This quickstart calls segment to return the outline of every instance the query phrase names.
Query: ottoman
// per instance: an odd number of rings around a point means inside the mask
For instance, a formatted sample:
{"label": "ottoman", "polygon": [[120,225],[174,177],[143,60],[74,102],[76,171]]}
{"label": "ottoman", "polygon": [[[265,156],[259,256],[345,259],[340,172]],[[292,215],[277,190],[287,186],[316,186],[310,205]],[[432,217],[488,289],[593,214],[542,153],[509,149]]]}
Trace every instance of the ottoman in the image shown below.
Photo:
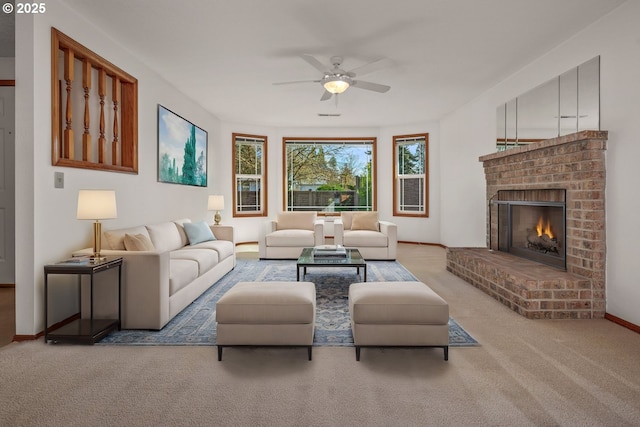
{"label": "ottoman", "polygon": [[356,361],[360,359],[360,347],[440,347],[444,349],[444,360],[448,360],[449,337],[448,330],[449,308],[447,302],[422,282],[372,282],[351,284],[349,290],[349,309],[356,353]]}
{"label": "ottoman", "polygon": [[308,357],[311,361],[315,319],[316,297],[314,282],[274,282],[239,282],[220,298],[216,306],[218,361],[222,360],[223,347],[230,346],[303,346],[308,348]]}

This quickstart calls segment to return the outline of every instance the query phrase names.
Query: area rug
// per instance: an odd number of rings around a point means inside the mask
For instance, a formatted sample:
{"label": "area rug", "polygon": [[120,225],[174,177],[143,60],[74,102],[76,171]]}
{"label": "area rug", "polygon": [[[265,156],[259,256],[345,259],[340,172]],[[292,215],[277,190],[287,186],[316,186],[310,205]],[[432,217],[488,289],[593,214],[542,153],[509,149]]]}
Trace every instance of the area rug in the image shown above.
{"label": "area rug", "polygon": [[[216,344],[216,329],[215,310],[218,299],[234,285],[241,281],[296,281],[296,262],[289,260],[247,260],[239,259],[235,268],[175,317],[161,331],[137,330],[125,330],[112,332],[98,344],[137,345],[207,345],[212,346]],[[317,307],[314,346],[353,346],[353,339],[348,308],[348,289],[350,284],[362,281],[355,268],[336,268],[319,267],[308,269],[304,280],[314,282],[316,286],[316,303]],[[394,261],[368,261],[367,266],[367,281],[375,282],[384,281],[417,281],[415,277],[399,263]],[[473,346],[479,344],[451,317],[449,323],[450,346]]]}

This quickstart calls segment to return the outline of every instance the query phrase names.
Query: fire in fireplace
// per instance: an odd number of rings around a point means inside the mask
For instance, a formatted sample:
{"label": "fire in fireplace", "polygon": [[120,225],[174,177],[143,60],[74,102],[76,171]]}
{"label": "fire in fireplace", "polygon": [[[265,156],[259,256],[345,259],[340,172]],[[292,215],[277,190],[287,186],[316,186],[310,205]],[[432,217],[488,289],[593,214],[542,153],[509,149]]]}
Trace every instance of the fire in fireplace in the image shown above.
{"label": "fire in fireplace", "polygon": [[498,206],[498,250],[508,252],[521,257],[564,269],[566,268],[565,238],[566,212],[564,197],[564,190],[531,190],[519,191],[499,191],[495,202]]}
{"label": "fire in fireplace", "polygon": [[559,254],[559,249],[558,240],[553,231],[550,218],[544,216],[540,216],[536,225],[535,228],[527,228],[527,247],[533,250],[545,253],[552,253]]}

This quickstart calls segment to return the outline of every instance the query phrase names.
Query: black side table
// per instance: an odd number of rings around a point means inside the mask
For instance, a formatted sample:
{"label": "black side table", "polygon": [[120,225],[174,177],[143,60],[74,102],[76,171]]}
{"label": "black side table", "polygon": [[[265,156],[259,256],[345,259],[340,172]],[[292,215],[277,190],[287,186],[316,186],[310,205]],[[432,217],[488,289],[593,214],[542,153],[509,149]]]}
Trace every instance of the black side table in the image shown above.
{"label": "black side table", "polygon": [[[87,259],[80,261],[64,261],[56,264],[46,265],[44,269],[44,319],[45,323],[44,336],[45,344],[50,340],[54,342],[70,342],[86,344],[93,344],[103,338],[109,333],[116,329],[120,330],[121,322],[121,282],[123,257],[109,258],[101,261],[92,262]],[[49,331],[48,322],[48,274],[65,274],[90,275],[90,319],[78,319],[53,331]],[[93,312],[94,300],[93,296],[94,280],[94,274],[118,267],[118,319],[94,319]]]}

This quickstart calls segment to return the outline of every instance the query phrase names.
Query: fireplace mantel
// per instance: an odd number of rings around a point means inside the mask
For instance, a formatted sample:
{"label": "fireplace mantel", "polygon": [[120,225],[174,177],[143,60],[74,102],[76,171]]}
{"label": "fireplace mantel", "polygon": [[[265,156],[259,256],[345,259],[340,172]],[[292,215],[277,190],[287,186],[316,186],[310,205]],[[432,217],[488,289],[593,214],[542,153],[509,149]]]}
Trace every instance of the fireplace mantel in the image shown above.
{"label": "fireplace mantel", "polygon": [[[468,253],[463,255],[454,248],[448,251],[447,261],[448,269],[483,290],[521,314],[530,318],[603,318],[605,313],[605,264],[606,260],[605,217],[605,194],[606,174],[605,153],[608,135],[608,131],[583,131],[483,156],[478,159],[483,163],[486,178],[487,222],[487,253],[497,251],[497,207],[489,202],[501,190],[566,189],[566,272],[558,271],[553,292],[541,292],[532,285],[531,276],[538,268],[537,263],[530,261],[523,263],[521,259],[509,254],[500,254],[500,260],[491,266],[492,256],[470,257]],[[544,284],[549,285],[549,272],[545,270]],[[513,258],[513,263],[505,262],[504,256]],[[526,286],[513,286],[512,282],[529,284]],[[566,273],[576,280],[567,280]],[[580,283],[579,289],[574,283]],[[506,265],[511,265],[506,272]]]}
{"label": "fireplace mantel", "polygon": [[608,138],[608,131],[599,131],[588,130],[570,134],[560,137],[541,141],[520,146],[503,151],[492,153],[479,157],[480,162],[484,162],[514,156],[521,153],[529,152],[571,143],[578,141],[584,141],[588,140],[593,141],[601,141],[603,144],[602,148],[604,151],[606,142]]}

